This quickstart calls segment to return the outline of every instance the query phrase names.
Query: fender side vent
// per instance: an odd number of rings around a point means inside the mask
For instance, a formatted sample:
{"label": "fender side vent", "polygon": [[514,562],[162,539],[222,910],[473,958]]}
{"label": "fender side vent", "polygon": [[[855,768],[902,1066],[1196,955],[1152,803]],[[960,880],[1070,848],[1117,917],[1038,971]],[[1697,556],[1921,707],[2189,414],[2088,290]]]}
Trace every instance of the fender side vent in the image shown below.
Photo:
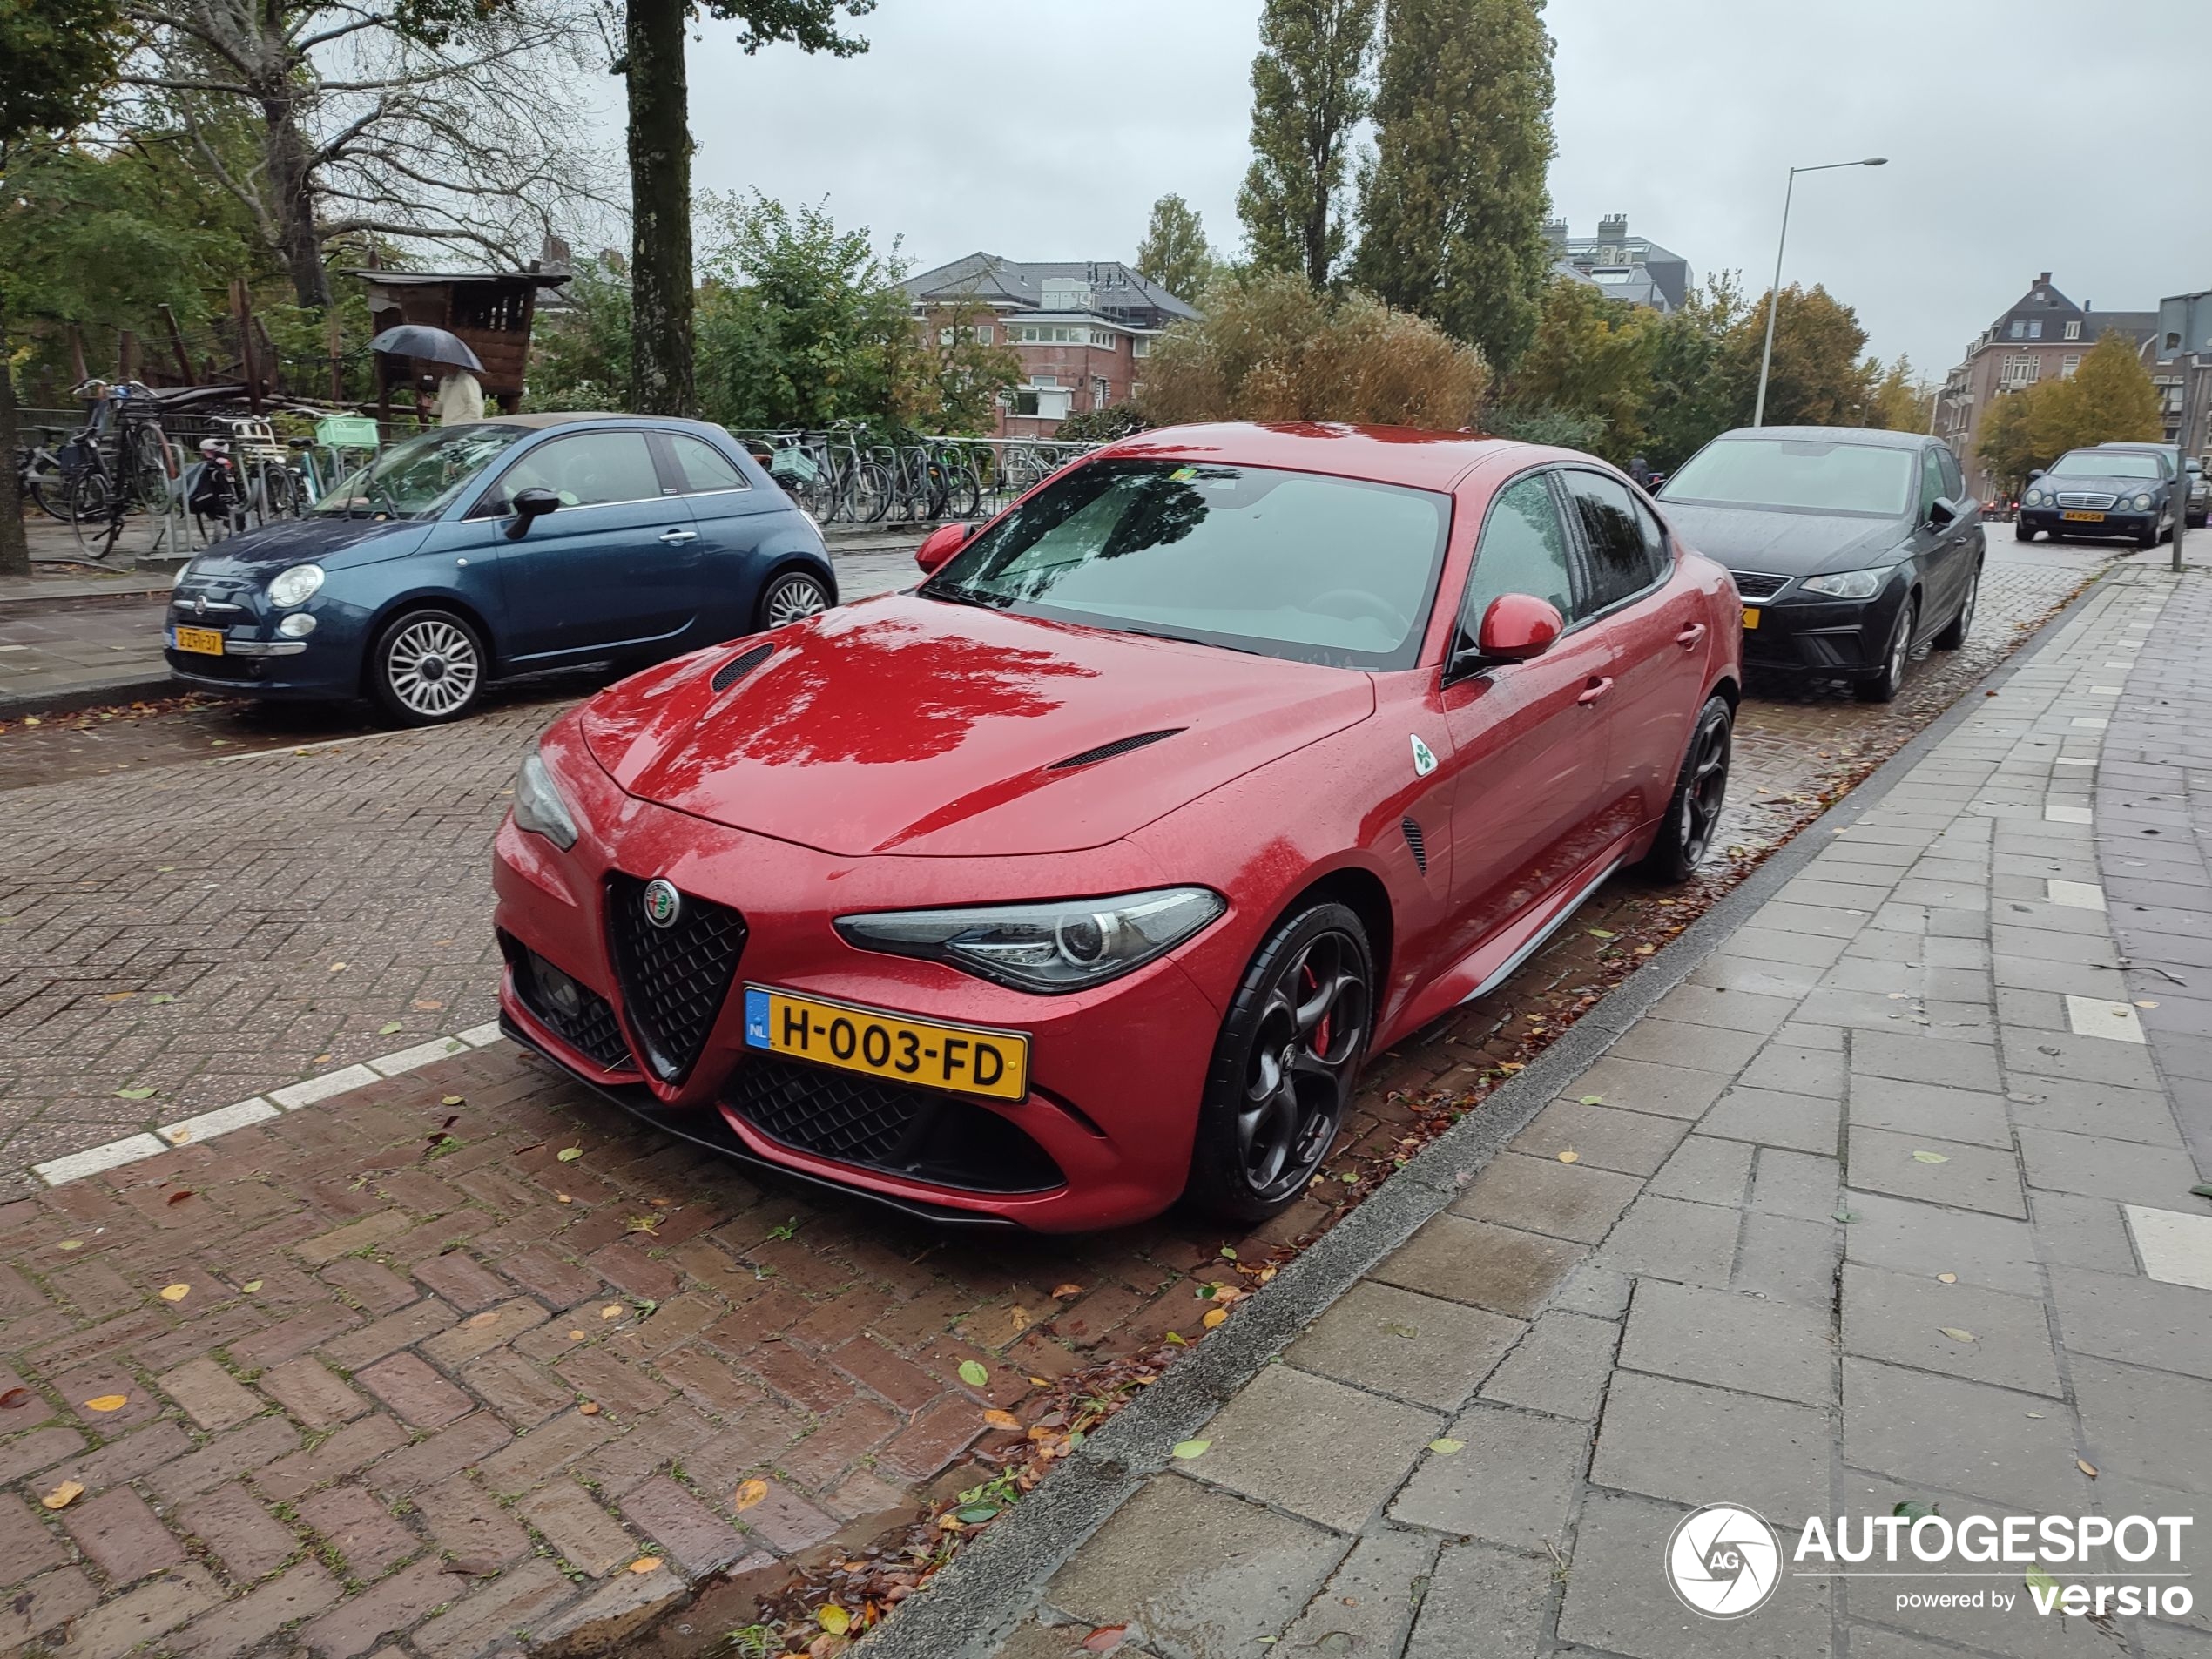
{"label": "fender side vent", "polygon": [[1416,863],[1418,871],[1425,876],[1426,870],[1426,859],[1422,829],[1416,820],[1408,816],[1401,819],[1401,831]]}
{"label": "fender side vent", "polygon": [[1177,734],[1187,728],[1170,728],[1126,737],[1064,759],[1051,765],[1047,770],[1066,770],[1087,765],[1129,752]]}
{"label": "fender side vent", "polygon": [[750,648],[733,658],[715,672],[710,683],[711,690],[718,693],[725,690],[764,663],[774,653],[775,646],[770,644],[763,644]]}

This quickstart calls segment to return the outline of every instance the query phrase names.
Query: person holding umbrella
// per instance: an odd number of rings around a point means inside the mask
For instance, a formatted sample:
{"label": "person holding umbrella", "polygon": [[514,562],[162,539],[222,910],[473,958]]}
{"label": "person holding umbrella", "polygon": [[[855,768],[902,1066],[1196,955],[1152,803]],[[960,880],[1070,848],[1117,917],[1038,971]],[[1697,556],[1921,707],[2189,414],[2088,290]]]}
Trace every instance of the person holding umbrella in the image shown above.
{"label": "person holding umbrella", "polygon": [[386,355],[440,364],[448,368],[435,395],[418,390],[417,414],[426,421],[435,417],[439,425],[455,425],[482,421],[485,413],[482,388],[476,376],[483,371],[481,361],[467,343],[447,330],[428,326],[409,324],[387,328],[371,340],[371,350]]}

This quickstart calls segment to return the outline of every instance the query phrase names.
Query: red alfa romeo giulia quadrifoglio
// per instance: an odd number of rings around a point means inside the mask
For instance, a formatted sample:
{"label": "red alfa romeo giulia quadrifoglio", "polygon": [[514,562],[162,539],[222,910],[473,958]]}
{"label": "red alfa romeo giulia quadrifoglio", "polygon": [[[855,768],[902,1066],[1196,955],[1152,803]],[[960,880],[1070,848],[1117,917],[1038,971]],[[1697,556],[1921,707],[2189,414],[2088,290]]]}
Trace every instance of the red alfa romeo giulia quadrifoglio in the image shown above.
{"label": "red alfa romeo giulia quadrifoglio", "polygon": [[495,851],[506,1029],[644,1117],[691,1138],[935,1217],[1072,1231],[1143,1218],[1183,1196],[1223,1216],[1256,1220],[1290,1203],[1331,1148],[1364,1059],[1501,979],[1611,873],[1629,863],[1679,880],[1706,852],[1724,793],[1740,670],[1739,604],[1727,572],[1677,543],[1648,501],[1611,469],[1582,455],[1461,435],[1317,425],[1176,428],[1119,442],[1050,479],[974,535],[948,528],[922,546],[923,583],[646,671],[556,722],[525,763]]}

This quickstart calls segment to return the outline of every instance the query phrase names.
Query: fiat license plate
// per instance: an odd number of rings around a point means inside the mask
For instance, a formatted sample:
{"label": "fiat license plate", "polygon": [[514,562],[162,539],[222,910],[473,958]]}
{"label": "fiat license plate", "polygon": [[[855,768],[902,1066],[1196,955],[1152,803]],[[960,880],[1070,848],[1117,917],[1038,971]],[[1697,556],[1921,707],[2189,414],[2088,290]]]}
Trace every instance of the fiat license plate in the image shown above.
{"label": "fiat license plate", "polygon": [[224,634],[220,630],[183,626],[178,626],[172,630],[172,647],[180,651],[220,656],[224,653]]}
{"label": "fiat license plate", "polygon": [[1745,607],[1743,610],[1743,627],[1748,631],[1756,631],[1759,625],[1760,611],[1755,608]]}
{"label": "fiat license plate", "polygon": [[918,1020],[884,1011],[748,984],[745,988],[745,1042],[748,1047],[806,1062],[930,1089],[1006,1100],[1024,1100],[1028,1093],[1028,1038],[1023,1033]]}
{"label": "fiat license plate", "polygon": [[2082,510],[2067,510],[2060,513],[2062,521],[2085,523],[2103,523],[2107,517],[2103,511]]}

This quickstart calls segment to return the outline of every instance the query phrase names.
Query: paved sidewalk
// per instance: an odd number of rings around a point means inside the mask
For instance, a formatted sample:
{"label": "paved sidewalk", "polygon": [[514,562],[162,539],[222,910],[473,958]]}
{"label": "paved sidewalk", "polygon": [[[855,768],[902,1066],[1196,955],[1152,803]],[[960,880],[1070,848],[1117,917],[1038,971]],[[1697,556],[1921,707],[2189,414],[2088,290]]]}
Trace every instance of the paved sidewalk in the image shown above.
{"label": "paved sidewalk", "polygon": [[[1471,1183],[1254,1375],[1170,1457],[1134,1427],[1076,1481],[1109,1485],[1120,1454],[1152,1471],[1049,1578],[1012,1636],[967,1648],[1010,1659],[1062,1659],[1097,1627],[1128,1625],[1123,1653],[1183,1659],[1267,1654],[1475,1659],[1572,1652],[1666,1659],[2132,1654],[2152,1659],[2212,1653],[2212,1206],[2189,1190],[2212,1173],[2212,892],[2197,837],[2211,831],[2212,582],[2118,571],[2036,652],[1525,1125]],[[2175,1571],[2196,1574],[2191,1612],[2161,1619],[2039,1615],[2016,1564],[1985,1578],[1930,1581],[1908,1550],[1891,1578],[1797,1575],[1786,1556],[1808,1518],[1885,1516],[1908,1501],[1944,1515],[2195,1516]],[[1786,1551],[1772,1600],[1734,1622],[1697,1617],[1671,1595],[1662,1565],[1672,1530],[1696,1507],[1747,1505],[1775,1525]],[[1915,1607],[1918,1592],[1995,1592],[2011,1605]],[[927,1597],[914,1608],[948,1658],[956,1647]],[[922,1651],[900,1637],[905,1609],[877,1637],[890,1654]]]}

